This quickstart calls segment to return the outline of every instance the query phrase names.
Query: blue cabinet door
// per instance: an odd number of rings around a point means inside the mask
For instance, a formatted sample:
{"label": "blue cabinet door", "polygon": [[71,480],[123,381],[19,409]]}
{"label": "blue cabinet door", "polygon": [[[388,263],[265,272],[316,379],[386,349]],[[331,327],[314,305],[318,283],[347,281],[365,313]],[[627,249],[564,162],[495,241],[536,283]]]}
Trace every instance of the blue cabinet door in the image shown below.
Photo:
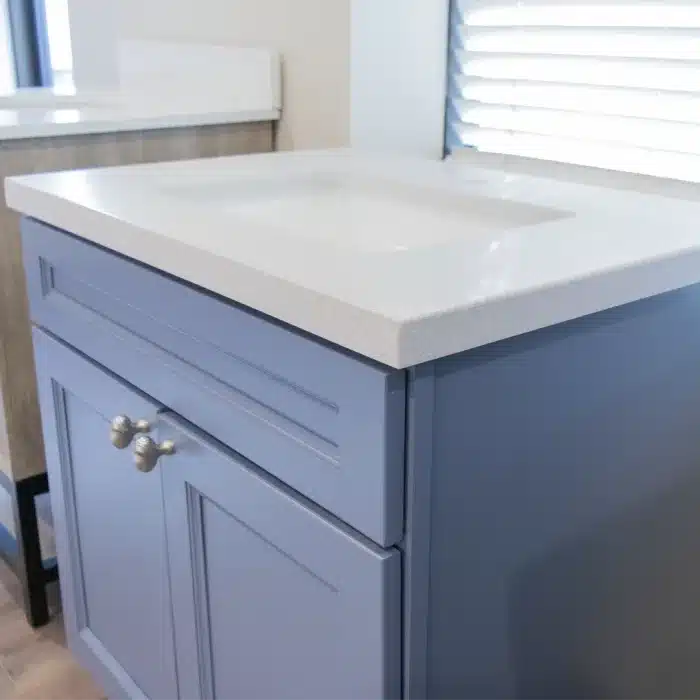
{"label": "blue cabinet door", "polygon": [[70,648],[111,697],[146,698],[175,698],[178,694],[175,671],[170,597],[168,583],[161,480],[157,469],[147,475],[136,470],[130,449],[118,450],[110,443],[110,419],[119,414],[155,422],[159,406],[43,332],[35,329],[34,338],[42,414],[66,628]]}
{"label": "blue cabinet door", "polygon": [[178,670],[181,697],[227,700],[341,698],[363,699],[400,697],[400,553],[395,549],[383,550],[317,510],[248,462],[174,415],[163,415],[160,437],[174,442],[176,454],[160,458],[159,467],[163,478]]}

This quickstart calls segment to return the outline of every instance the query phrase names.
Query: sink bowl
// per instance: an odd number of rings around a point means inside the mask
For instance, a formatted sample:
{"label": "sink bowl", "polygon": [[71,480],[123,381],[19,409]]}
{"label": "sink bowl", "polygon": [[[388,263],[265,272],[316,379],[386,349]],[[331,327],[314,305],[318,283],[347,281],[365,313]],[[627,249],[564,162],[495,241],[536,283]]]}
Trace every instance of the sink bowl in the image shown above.
{"label": "sink bowl", "polygon": [[274,175],[256,178],[161,184],[159,189],[169,195],[230,217],[273,228],[288,235],[366,252],[390,252],[430,247],[456,240],[544,222],[566,216],[561,212],[532,205],[426,187],[397,180],[339,174],[316,174],[310,175]]}

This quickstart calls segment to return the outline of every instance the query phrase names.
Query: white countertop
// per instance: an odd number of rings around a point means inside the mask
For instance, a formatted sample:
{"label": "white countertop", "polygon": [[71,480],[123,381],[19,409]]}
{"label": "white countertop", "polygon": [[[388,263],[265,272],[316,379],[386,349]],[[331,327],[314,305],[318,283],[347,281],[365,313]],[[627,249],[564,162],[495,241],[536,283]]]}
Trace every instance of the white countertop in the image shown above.
{"label": "white countertop", "polygon": [[171,46],[155,44],[148,53],[137,44],[132,47],[134,65],[125,65],[121,87],[99,91],[56,92],[51,89],[31,88],[0,96],[0,141],[68,135],[240,123],[279,120],[281,106],[279,56],[274,52],[261,49],[242,49],[204,46]]}
{"label": "white countertop", "polygon": [[157,105],[137,104],[111,104],[55,108],[0,108],[0,141],[85,134],[215,125],[279,120],[279,109],[235,109],[231,107],[187,108],[177,104],[171,105],[165,101]]}
{"label": "white countertop", "polygon": [[176,276],[390,366],[406,367],[700,281],[700,201],[502,171],[465,160],[440,163],[330,151],[249,156],[13,177],[6,181],[7,200],[10,207]]}

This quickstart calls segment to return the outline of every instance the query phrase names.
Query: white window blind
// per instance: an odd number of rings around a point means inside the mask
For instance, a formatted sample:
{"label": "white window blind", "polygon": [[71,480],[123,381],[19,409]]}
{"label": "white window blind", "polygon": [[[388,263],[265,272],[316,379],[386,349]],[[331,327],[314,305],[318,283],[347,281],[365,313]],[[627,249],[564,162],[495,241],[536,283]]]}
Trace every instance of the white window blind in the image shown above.
{"label": "white window blind", "polygon": [[617,1],[591,0],[453,0],[451,43],[451,68],[447,126],[448,150],[468,146],[483,150],[700,182],[700,0]]}

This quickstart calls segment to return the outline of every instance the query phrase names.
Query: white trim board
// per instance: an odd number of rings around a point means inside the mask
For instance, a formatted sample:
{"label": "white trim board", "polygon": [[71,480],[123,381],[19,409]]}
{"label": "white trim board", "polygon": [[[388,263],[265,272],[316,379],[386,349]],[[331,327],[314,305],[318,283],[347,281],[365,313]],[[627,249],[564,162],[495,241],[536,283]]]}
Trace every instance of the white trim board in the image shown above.
{"label": "white trim board", "polygon": [[351,0],[351,146],[359,149],[438,159],[443,157],[447,75],[449,20],[449,0]]}

